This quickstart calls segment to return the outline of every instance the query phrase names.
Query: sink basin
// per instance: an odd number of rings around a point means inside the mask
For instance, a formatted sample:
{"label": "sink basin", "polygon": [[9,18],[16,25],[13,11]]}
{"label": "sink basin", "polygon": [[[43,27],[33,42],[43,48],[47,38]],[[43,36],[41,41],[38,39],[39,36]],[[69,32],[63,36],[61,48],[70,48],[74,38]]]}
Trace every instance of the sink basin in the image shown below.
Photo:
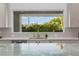
{"label": "sink basin", "polygon": [[40,38],[34,37],[29,38],[32,39],[47,39],[44,37],[38,37]]}

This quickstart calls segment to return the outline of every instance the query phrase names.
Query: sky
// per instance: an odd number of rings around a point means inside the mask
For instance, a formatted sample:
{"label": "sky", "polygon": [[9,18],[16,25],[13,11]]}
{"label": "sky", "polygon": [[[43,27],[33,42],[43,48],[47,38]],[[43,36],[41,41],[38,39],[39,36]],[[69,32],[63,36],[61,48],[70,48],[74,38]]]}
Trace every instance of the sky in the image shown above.
{"label": "sky", "polygon": [[28,16],[30,17],[26,16],[22,16],[21,20],[22,22],[22,24],[28,24],[29,21],[29,24],[34,23],[41,24],[45,22],[49,22],[50,20],[51,19],[56,17],[48,16]]}

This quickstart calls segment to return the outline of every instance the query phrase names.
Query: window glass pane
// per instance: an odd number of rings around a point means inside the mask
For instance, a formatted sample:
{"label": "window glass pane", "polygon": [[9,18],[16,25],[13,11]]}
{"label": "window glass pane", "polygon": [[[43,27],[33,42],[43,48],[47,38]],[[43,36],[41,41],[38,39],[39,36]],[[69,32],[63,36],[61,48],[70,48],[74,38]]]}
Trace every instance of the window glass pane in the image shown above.
{"label": "window glass pane", "polygon": [[38,17],[36,16],[33,17],[32,15],[30,18],[29,16],[30,23],[35,23],[42,24],[46,22],[49,22],[52,18],[56,18],[55,17],[49,16],[44,17],[46,16],[43,17],[43,16]]}
{"label": "window glass pane", "polygon": [[63,25],[63,21],[62,16],[22,16],[21,21],[22,19],[22,32],[62,32],[63,30],[62,29]]}
{"label": "window glass pane", "polygon": [[28,24],[28,17],[26,16],[27,17],[22,16],[22,24],[25,24],[23,25]]}

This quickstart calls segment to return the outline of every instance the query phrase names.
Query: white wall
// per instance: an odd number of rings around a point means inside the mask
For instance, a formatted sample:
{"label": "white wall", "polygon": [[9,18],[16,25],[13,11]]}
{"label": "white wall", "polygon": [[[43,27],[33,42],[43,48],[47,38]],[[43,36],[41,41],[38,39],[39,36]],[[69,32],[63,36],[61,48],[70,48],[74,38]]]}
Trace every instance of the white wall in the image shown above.
{"label": "white wall", "polygon": [[[10,26],[13,31],[13,11],[48,11],[59,10],[63,10],[64,12],[64,16],[63,14],[64,18],[65,19],[63,19],[65,23],[64,22],[65,27],[69,27],[69,20],[68,15],[69,17],[68,12],[70,10],[66,9],[68,8],[68,5],[64,3],[58,3],[54,4],[56,3],[52,3],[42,4],[43,3],[39,4],[32,4],[34,3],[30,4],[26,4],[22,3],[24,4],[20,3],[21,4],[17,3],[13,4],[15,3],[10,3],[12,4],[8,4],[9,20],[8,24],[9,28]],[[50,32],[52,33],[46,33],[50,36],[54,36],[61,37],[64,36],[62,37],[66,36],[69,37],[67,36],[72,37],[70,36],[74,37],[77,36],[77,33],[73,32],[74,31],[69,30],[69,32],[67,33],[63,32],[62,33],[58,33],[54,32],[56,33]],[[31,35],[35,33],[29,33],[31,34],[28,33],[20,33],[22,34],[18,33],[14,33],[14,36],[25,36],[23,35],[27,36],[32,36],[34,35]],[[41,32],[40,34],[41,36],[45,36],[45,32],[42,34]],[[8,35],[9,37],[10,35],[11,34],[6,34],[4,33],[4,36]],[[5,32],[9,32],[5,30],[6,31],[2,31]],[[70,31],[72,32],[70,33],[69,34]],[[77,8],[76,6],[75,8]],[[71,10],[72,10],[72,9],[71,8]],[[78,8],[78,10],[79,10],[79,9]],[[78,17],[78,16],[77,15],[77,17]],[[73,20],[74,20],[74,19],[73,18]],[[2,28],[2,30],[3,30],[3,29]],[[61,35],[60,36],[60,34],[61,34]],[[28,35],[27,35],[27,34],[28,34]]]}
{"label": "white wall", "polygon": [[8,24],[7,19],[8,19],[7,14],[7,4],[3,3],[0,3],[0,28],[8,27],[7,24]]}
{"label": "white wall", "polygon": [[33,11],[33,10],[35,11],[40,10],[38,11],[45,10],[61,10],[65,9],[66,4],[61,3],[63,4],[55,3],[25,3],[27,4],[23,3],[17,3],[13,4],[9,4],[10,9],[20,11],[18,10],[25,11],[29,11],[27,10]]}
{"label": "white wall", "polygon": [[68,4],[68,10],[70,14],[70,27],[79,27],[79,3],[70,3],[72,4]]}
{"label": "white wall", "polygon": [[65,17],[63,17],[65,24],[64,22],[65,27],[68,27],[69,25],[67,17],[67,4],[63,3],[10,3],[9,5],[8,3],[9,11],[9,27],[12,27],[13,29],[13,11],[50,11],[59,10],[63,10],[64,12],[63,16]]}

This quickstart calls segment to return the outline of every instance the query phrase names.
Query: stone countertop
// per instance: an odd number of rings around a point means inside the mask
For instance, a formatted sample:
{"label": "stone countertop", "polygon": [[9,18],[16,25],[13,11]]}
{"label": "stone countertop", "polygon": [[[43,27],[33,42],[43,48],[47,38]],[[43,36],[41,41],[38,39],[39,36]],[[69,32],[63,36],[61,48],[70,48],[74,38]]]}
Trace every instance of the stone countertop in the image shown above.
{"label": "stone countertop", "polygon": [[59,40],[59,41],[63,40],[70,41],[70,40],[73,41],[76,40],[74,41],[79,40],[79,38],[77,37],[54,37],[42,38],[35,38],[23,37],[4,37],[0,39],[1,40]]}

